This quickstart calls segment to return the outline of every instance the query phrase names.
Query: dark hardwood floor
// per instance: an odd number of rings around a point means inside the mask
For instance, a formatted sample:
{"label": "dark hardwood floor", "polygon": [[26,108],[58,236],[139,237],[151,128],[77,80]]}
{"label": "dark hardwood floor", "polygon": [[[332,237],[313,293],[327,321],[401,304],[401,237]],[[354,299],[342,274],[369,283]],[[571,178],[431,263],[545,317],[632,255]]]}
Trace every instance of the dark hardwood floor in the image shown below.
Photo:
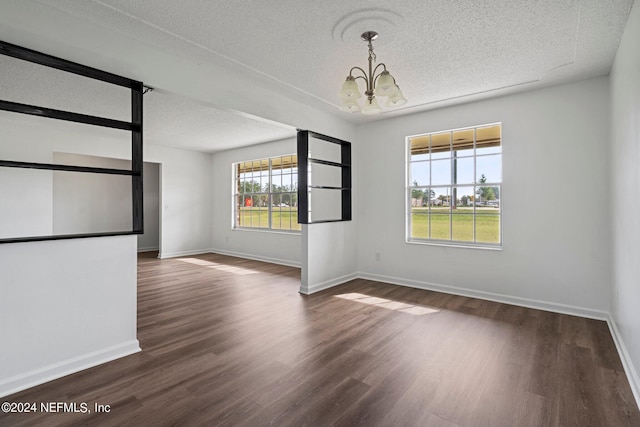
{"label": "dark hardwood floor", "polygon": [[11,402],[80,402],[110,405],[110,413],[0,414],[1,426],[64,425],[101,425],[162,426],[167,425],[296,426],[640,426],[640,414],[605,322],[363,280],[358,280],[309,296],[299,295],[299,269],[211,254],[198,256],[163,260],[144,255],[139,259],[138,332],[142,352],[0,399]]}

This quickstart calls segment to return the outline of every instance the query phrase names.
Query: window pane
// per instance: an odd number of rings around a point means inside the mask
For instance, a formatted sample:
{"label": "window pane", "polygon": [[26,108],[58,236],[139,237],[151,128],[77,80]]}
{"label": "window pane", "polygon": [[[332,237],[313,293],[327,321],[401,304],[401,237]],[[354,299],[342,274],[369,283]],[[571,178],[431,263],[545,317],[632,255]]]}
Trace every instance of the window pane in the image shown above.
{"label": "window pane", "polygon": [[254,208],[257,214],[258,223],[254,223],[254,227],[263,228],[268,228],[268,216],[266,215],[267,211],[261,207],[257,208]]}
{"label": "window pane", "polygon": [[454,166],[453,173],[453,178],[454,184],[474,184],[474,161],[473,157],[470,158],[453,158],[453,165]]}
{"label": "window pane", "polygon": [[269,175],[268,170],[261,172],[261,178],[260,182],[261,184],[260,191],[263,191],[268,192],[269,190]]}
{"label": "window pane", "polygon": [[411,215],[411,223],[410,238],[429,239],[429,216],[427,208],[413,208]]}
{"label": "window pane", "polygon": [[451,187],[445,187],[443,188],[433,188],[431,203],[433,210],[438,210],[441,212],[450,212],[451,196]]}
{"label": "window pane", "polygon": [[247,227],[251,227],[252,225],[252,208],[250,207],[243,207],[241,208],[240,219],[240,226]]}
{"label": "window pane", "polygon": [[432,173],[431,176],[431,185],[446,185],[451,184],[451,162],[450,158],[445,160],[440,160],[432,161],[431,164]]}
{"label": "window pane", "polygon": [[292,156],[282,156],[281,159],[282,165],[282,169],[283,173],[291,173],[292,161]]}
{"label": "window pane", "polygon": [[486,201],[485,206],[489,209],[490,213],[494,214],[495,213],[499,213],[501,209],[500,196],[501,190],[501,186],[490,186],[488,192],[490,197]]}
{"label": "window pane", "polygon": [[411,187],[411,207],[424,207],[428,206],[429,198],[430,200],[429,193],[429,189],[424,187]]}
{"label": "window pane", "polygon": [[452,215],[452,239],[458,241],[462,241],[473,242],[474,238],[473,230],[474,222],[474,217],[473,213],[466,213],[461,210],[455,210]]}
{"label": "window pane", "polygon": [[459,187],[453,187],[452,199],[456,203],[452,206],[452,210],[455,209],[459,211],[469,213],[473,213],[474,190],[474,186],[463,186]]}
{"label": "window pane", "polygon": [[239,177],[238,175],[237,189],[238,193],[244,193],[246,188],[246,181],[247,183],[246,174],[244,173],[240,173]]}
{"label": "window pane", "polygon": [[411,163],[410,180],[410,185],[429,185],[430,181],[429,172],[429,162],[417,162]]}
{"label": "window pane", "polygon": [[275,176],[275,175],[271,177],[272,192],[276,193],[282,191],[282,176],[280,175]]}
{"label": "window pane", "polygon": [[501,170],[501,155],[490,155],[488,156],[480,156],[476,158],[476,178],[478,183],[485,182],[491,182],[496,183],[502,181]]}
{"label": "window pane", "polygon": [[272,229],[285,230],[300,229],[295,227],[297,222],[297,210],[289,207],[277,207],[272,209]]}
{"label": "window pane", "polygon": [[464,129],[462,130],[458,130],[453,132],[453,143],[452,141],[453,148],[456,152],[457,156],[461,157],[464,156],[473,156],[474,129]]}
{"label": "window pane", "polygon": [[485,207],[500,208],[500,202],[499,198],[500,192],[500,186],[477,186],[475,190],[475,207]]}
{"label": "window pane", "polygon": [[501,153],[501,124],[489,126],[476,129],[476,155],[488,154]]}
{"label": "window pane", "polygon": [[452,133],[448,132],[431,135],[431,159],[435,159],[450,158],[451,156],[451,134]]}
{"label": "window pane", "polygon": [[[271,210],[271,228],[274,229],[281,229],[283,224],[282,223],[282,208],[278,207],[274,205]],[[285,227],[286,229],[286,224]]]}
{"label": "window pane", "polygon": [[495,243],[500,243],[500,214],[478,213],[476,216],[476,242]]}
{"label": "window pane", "polygon": [[425,160],[429,160],[429,149],[430,139],[429,135],[423,135],[410,138],[410,161]]}
{"label": "window pane", "polygon": [[282,191],[291,191],[292,187],[291,178],[292,180],[292,175],[290,174],[283,174],[282,177]]}
{"label": "window pane", "polygon": [[431,234],[430,238],[440,240],[450,240],[451,237],[450,232],[450,215],[448,214],[433,213],[431,216],[431,225],[430,223],[431,230]]}

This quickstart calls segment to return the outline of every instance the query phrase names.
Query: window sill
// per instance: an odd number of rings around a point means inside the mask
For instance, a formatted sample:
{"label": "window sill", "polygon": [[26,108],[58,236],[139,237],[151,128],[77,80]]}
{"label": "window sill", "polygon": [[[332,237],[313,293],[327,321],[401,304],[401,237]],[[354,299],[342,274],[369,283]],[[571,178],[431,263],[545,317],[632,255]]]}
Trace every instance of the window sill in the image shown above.
{"label": "window sill", "polygon": [[271,234],[290,235],[301,235],[301,230],[277,230],[257,228],[246,228],[232,227],[232,231],[249,232],[254,232]]}
{"label": "window sill", "polygon": [[461,242],[442,241],[434,240],[423,240],[409,239],[405,241],[408,244],[448,247],[470,249],[475,249],[495,251],[502,251],[503,249],[502,245],[478,244],[477,243]]}

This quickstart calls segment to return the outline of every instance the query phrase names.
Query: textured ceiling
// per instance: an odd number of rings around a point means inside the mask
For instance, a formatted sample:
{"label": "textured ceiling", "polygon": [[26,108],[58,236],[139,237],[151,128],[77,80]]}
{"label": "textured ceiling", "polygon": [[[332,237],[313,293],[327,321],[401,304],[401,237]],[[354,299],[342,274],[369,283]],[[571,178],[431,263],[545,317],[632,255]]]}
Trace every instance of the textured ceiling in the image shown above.
{"label": "textured ceiling", "polygon": [[287,126],[241,115],[236,112],[230,112],[212,108],[181,97],[156,91],[152,91],[144,95],[145,120],[144,129],[144,135],[145,141],[159,145],[174,146],[199,151],[210,152],[228,149],[281,139],[295,137],[296,133],[295,129]]}
{"label": "textured ceiling", "polygon": [[[620,40],[633,0],[502,0],[486,1],[396,0],[392,1],[350,0],[281,0],[268,2],[208,0],[161,1],[157,0],[39,0],[31,3],[63,13],[81,22],[105,29],[160,50],[179,59],[187,58],[198,64],[225,62],[274,87],[288,96],[354,123],[361,123],[495,95],[546,86],[608,74]],[[359,36],[365,30],[375,30],[381,35],[374,45],[378,60],[385,63],[410,101],[404,106],[373,117],[339,112],[337,94],[350,67],[366,65],[367,51]],[[170,108],[180,109],[186,121],[192,113],[203,123],[210,119],[233,121],[228,113],[187,112],[186,101],[177,101]],[[268,139],[269,129],[280,132],[269,124],[263,133],[259,129],[261,123],[247,132]],[[140,78],[153,84],[153,77],[140,71]],[[233,132],[220,134],[233,140]],[[125,62],[129,60],[124,53],[118,60]],[[207,108],[195,103],[192,108]]]}

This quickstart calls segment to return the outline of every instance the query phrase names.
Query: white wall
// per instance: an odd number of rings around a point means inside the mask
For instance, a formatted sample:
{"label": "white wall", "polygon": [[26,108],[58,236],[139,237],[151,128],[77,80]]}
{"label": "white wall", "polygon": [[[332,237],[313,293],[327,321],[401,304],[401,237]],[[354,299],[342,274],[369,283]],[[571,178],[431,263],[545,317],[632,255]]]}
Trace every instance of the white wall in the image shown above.
{"label": "white wall", "polygon": [[0,245],[0,287],[2,294],[0,301],[0,332],[1,336],[0,367],[0,397],[25,388],[138,351],[139,345],[136,336],[136,236],[109,237],[9,244]]}
{"label": "white wall", "polygon": [[[132,206],[131,177],[124,175],[110,175],[53,171],[53,234],[62,235],[67,234],[94,233],[132,230]],[[131,169],[130,161],[100,157],[54,152],[53,159],[55,164],[76,165],[104,168],[125,169]]]}
{"label": "white wall", "polygon": [[353,221],[338,222],[303,225],[303,258],[305,265],[302,272],[300,292],[304,294],[310,294],[343,283],[356,277],[357,267],[357,224]]}
{"label": "white wall", "polygon": [[[359,268],[365,277],[387,281],[539,306],[599,317],[608,309],[610,273],[609,232],[610,217],[607,196],[609,188],[608,148],[609,126],[607,77],[377,122],[360,127],[357,139],[360,189]],[[503,139],[503,186],[501,198],[503,217],[503,250],[499,251],[410,244],[405,243],[405,136],[415,134],[484,124],[502,121]],[[381,261],[375,261],[375,253],[380,253]]]}
{"label": "white wall", "polygon": [[236,162],[293,154],[297,151],[296,138],[278,141],[214,153],[211,160],[213,189],[212,193],[213,207],[211,245],[211,251],[294,266],[301,266],[301,233],[287,233],[267,232],[233,229],[232,207],[233,177],[232,165]]}
{"label": "white wall", "polygon": [[212,186],[210,168],[210,154],[153,145],[150,141],[146,141],[144,151],[145,161],[161,164],[160,193],[161,214],[160,245],[160,258],[207,252],[210,245],[212,208],[211,197]]}
{"label": "white wall", "polygon": [[629,17],[610,76],[611,86],[611,186],[613,246],[613,283],[611,295],[611,312],[620,337],[628,375],[637,400],[640,403],[640,380],[638,374],[640,367],[640,262],[640,222],[638,216],[640,211],[640,4],[636,0]]}

